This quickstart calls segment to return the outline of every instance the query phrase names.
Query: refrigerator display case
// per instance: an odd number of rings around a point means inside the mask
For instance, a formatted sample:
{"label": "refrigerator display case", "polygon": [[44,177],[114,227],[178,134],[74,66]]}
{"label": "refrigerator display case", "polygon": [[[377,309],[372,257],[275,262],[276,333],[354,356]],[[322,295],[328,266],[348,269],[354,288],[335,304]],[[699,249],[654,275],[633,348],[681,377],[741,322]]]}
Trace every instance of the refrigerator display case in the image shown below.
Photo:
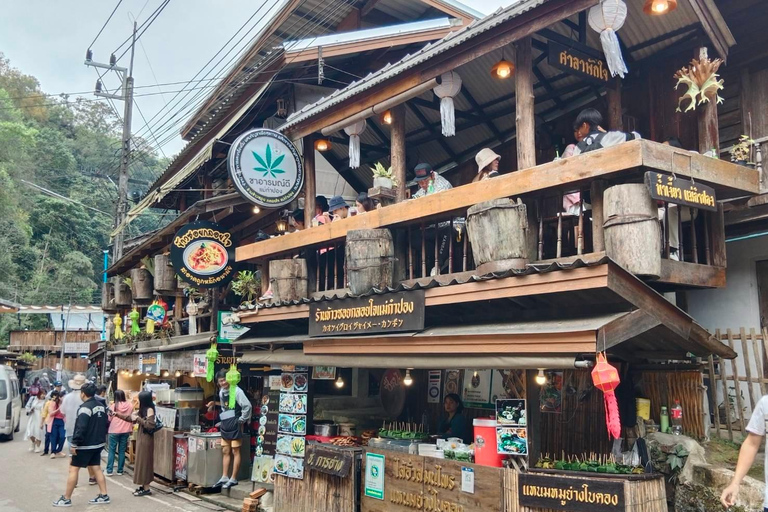
{"label": "refrigerator display case", "polygon": [[[222,474],[222,457],[221,434],[217,432],[213,433],[190,433],[188,438],[187,455],[187,482],[204,487],[212,487],[218,482]],[[251,474],[250,447],[250,435],[243,434],[240,450],[241,456],[241,463],[237,477],[238,480],[248,480]]]}

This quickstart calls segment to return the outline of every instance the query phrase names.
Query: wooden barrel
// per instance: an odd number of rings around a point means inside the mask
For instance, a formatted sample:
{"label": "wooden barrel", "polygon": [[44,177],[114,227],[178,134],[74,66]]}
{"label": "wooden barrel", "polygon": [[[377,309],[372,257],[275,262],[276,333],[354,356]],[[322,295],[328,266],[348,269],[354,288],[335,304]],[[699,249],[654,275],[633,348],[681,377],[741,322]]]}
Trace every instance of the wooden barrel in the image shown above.
{"label": "wooden barrel", "polygon": [[115,299],[114,302],[116,306],[131,306],[132,302],[132,295],[130,286],[124,282],[124,278],[120,276],[113,277],[114,295]]}
{"label": "wooden barrel", "polygon": [[608,188],[604,194],[604,234],[606,255],[618,264],[634,274],[647,277],[658,278],[661,271],[661,233],[658,215],[658,208],[644,184],[623,184]]}
{"label": "wooden barrel", "polygon": [[177,282],[176,275],[169,256],[163,254],[159,254],[154,257],[154,287],[158,292],[165,293],[175,293],[177,286]]}
{"label": "wooden barrel", "polygon": [[467,229],[474,259],[478,272],[482,274],[512,269],[523,269],[528,264],[529,250],[528,234],[527,207],[520,201],[515,202],[507,197],[484,202],[470,207],[467,213]]}
{"label": "wooden barrel", "polygon": [[151,273],[146,268],[131,269],[131,290],[134,301],[142,301],[151,300],[153,297],[153,281]]}
{"label": "wooden barrel", "polygon": [[308,284],[307,263],[305,259],[295,258],[283,260],[273,260],[269,262],[269,274],[273,295],[272,301],[276,303],[302,299],[308,297]]}
{"label": "wooden barrel", "polygon": [[101,307],[103,311],[108,312],[112,312],[117,311],[117,305],[115,302],[115,292],[114,283],[107,281],[109,282],[102,283],[102,290]]}
{"label": "wooden barrel", "polygon": [[345,253],[348,286],[351,292],[356,295],[367,293],[373,288],[382,289],[393,286],[394,270],[394,246],[391,232],[387,229],[363,229],[361,230],[352,230],[347,233]]}

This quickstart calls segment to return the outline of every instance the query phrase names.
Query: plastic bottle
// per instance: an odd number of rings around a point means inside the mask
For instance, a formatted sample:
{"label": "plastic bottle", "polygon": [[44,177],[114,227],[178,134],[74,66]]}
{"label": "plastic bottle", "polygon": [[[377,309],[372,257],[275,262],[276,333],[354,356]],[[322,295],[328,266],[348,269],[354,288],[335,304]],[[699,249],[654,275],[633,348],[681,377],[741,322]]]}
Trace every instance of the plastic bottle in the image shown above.
{"label": "plastic bottle", "polygon": [[427,194],[432,194],[435,192],[434,181],[435,180],[430,180],[427,191]]}
{"label": "plastic bottle", "polygon": [[421,422],[422,427],[425,434],[429,434],[429,419],[426,410],[425,410],[422,415]]}
{"label": "plastic bottle", "polygon": [[666,406],[662,406],[660,416],[660,432],[667,433],[669,428],[669,418],[668,411]]}
{"label": "plastic bottle", "polygon": [[671,433],[675,435],[681,435],[682,432],[683,409],[680,404],[679,400],[675,400],[675,404],[671,410]]}

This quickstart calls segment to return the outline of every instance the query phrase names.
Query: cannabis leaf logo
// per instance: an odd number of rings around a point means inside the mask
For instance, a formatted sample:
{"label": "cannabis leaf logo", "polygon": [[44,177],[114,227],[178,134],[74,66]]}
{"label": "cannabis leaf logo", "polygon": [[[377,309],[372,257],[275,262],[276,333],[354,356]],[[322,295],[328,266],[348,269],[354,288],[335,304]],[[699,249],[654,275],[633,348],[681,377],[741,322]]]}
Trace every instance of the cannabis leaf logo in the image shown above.
{"label": "cannabis leaf logo", "polygon": [[263,173],[263,177],[270,175],[274,178],[276,178],[278,174],[282,174],[286,172],[278,167],[284,159],[285,155],[280,155],[272,161],[272,153],[271,146],[267,143],[264,158],[255,151],[252,151],[254,157],[260,166],[254,167],[255,171]]}

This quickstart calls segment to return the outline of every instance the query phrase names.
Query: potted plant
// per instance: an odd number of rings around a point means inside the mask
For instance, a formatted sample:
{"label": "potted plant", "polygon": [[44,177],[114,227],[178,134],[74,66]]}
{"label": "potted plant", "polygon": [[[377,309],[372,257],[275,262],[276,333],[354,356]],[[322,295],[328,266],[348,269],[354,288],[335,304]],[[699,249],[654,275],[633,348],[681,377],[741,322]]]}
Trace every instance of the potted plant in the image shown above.
{"label": "potted plant", "polygon": [[234,293],[241,298],[241,309],[252,309],[254,298],[258,297],[259,292],[261,285],[261,280],[254,271],[241,270],[232,282],[231,288]]}
{"label": "potted plant", "polygon": [[748,135],[741,135],[738,143],[736,143],[731,151],[731,161],[744,166],[754,166],[754,163],[749,161],[751,153],[751,149],[755,142]]}
{"label": "potted plant", "polygon": [[398,185],[397,179],[394,177],[392,167],[386,168],[378,161],[372,169],[373,179],[373,187],[385,188],[390,189]]}

